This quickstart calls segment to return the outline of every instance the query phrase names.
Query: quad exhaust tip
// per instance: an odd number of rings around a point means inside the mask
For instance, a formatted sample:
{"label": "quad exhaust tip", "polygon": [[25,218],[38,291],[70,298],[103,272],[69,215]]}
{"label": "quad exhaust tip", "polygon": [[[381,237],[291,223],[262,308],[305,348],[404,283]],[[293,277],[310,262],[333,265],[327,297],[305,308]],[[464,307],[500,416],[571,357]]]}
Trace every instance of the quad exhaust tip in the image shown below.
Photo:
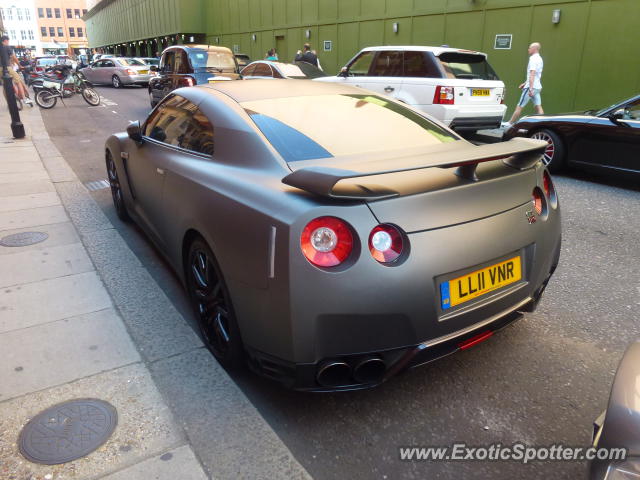
{"label": "quad exhaust tip", "polygon": [[354,379],[359,383],[376,383],[381,381],[386,371],[386,364],[380,357],[366,357],[357,364],[354,370]]}
{"label": "quad exhaust tip", "polygon": [[347,363],[340,361],[330,361],[323,365],[319,370],[317,376],[317,380],[319,384],[328,387],[336,387],[351,384],[351,369]]}

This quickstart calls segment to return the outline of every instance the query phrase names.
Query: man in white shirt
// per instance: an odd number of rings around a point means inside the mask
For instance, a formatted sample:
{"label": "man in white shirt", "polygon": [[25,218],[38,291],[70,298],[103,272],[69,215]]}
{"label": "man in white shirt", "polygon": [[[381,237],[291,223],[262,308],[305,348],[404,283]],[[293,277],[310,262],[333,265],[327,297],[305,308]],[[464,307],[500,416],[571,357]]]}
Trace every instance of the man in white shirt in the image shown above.
{"label": "man in white shirt", "polygon": [[524,107],[532,99],[536,113],[540,114],[544,113],[542,108],[540,92],[542,88],[541,79],[543,68],[543,60],[539,53],[541,47],[540,43],[534,42],[528,48],[528,52],[530,56],[527,68],[527,78],[519,87],[522,91],[519,101],[511,118],[506,126],[510,126],[519,118]]}

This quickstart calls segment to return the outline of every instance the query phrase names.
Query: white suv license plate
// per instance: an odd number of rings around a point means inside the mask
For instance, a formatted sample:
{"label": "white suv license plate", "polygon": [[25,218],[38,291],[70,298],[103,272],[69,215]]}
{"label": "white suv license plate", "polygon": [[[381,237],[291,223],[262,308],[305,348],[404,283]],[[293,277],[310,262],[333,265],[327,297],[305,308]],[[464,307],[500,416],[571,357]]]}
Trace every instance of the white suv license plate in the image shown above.
{"label": "white suv license plate", "polygon": [[471,96],[479,96],[486,97],[490,96],[490,89],[471,89]]}

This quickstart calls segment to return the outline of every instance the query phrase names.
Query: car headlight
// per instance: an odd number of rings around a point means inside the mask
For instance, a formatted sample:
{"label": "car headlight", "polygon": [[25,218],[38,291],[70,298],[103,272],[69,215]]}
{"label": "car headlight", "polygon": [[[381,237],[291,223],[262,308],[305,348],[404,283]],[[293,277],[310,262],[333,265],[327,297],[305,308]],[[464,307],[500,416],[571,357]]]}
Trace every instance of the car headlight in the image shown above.
{"label": "car headlight", "polygon": [[640,459],[629,459],[622,464],[614,465],[610,465],[607,470],[604,480],[640,480]]}

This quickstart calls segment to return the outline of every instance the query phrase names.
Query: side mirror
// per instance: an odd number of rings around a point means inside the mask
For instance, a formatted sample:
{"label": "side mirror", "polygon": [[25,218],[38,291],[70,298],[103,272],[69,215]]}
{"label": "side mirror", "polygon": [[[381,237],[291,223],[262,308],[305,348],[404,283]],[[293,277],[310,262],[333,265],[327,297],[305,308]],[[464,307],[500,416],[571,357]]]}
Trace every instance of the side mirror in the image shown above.
{"label": "side mirror", "polygon": [[143,139],[142,140],[142,135],[141,126],[139,121],[133,121],[128,125],[126,130],[129,137],[133,140],[138,143],[142,143]]}
{"label": "side mirror", "polygon": [[154,72],[158,72],[158,66],[154,65],[151,65],[150,67],[150,71]]}
{"label": "side mirror", "polygon": [[618,122],[626,117],[626,111],[624,108],[620,108],[611,113],[609,116],[610,121],[615,124],[617,125],[621,124]]}
{"label": "side mirror", "polygon": [[348,73],[348,68],[346,67],[342,67],[340,73],[339,72],[338,76],[346,78],[349,74]]}

